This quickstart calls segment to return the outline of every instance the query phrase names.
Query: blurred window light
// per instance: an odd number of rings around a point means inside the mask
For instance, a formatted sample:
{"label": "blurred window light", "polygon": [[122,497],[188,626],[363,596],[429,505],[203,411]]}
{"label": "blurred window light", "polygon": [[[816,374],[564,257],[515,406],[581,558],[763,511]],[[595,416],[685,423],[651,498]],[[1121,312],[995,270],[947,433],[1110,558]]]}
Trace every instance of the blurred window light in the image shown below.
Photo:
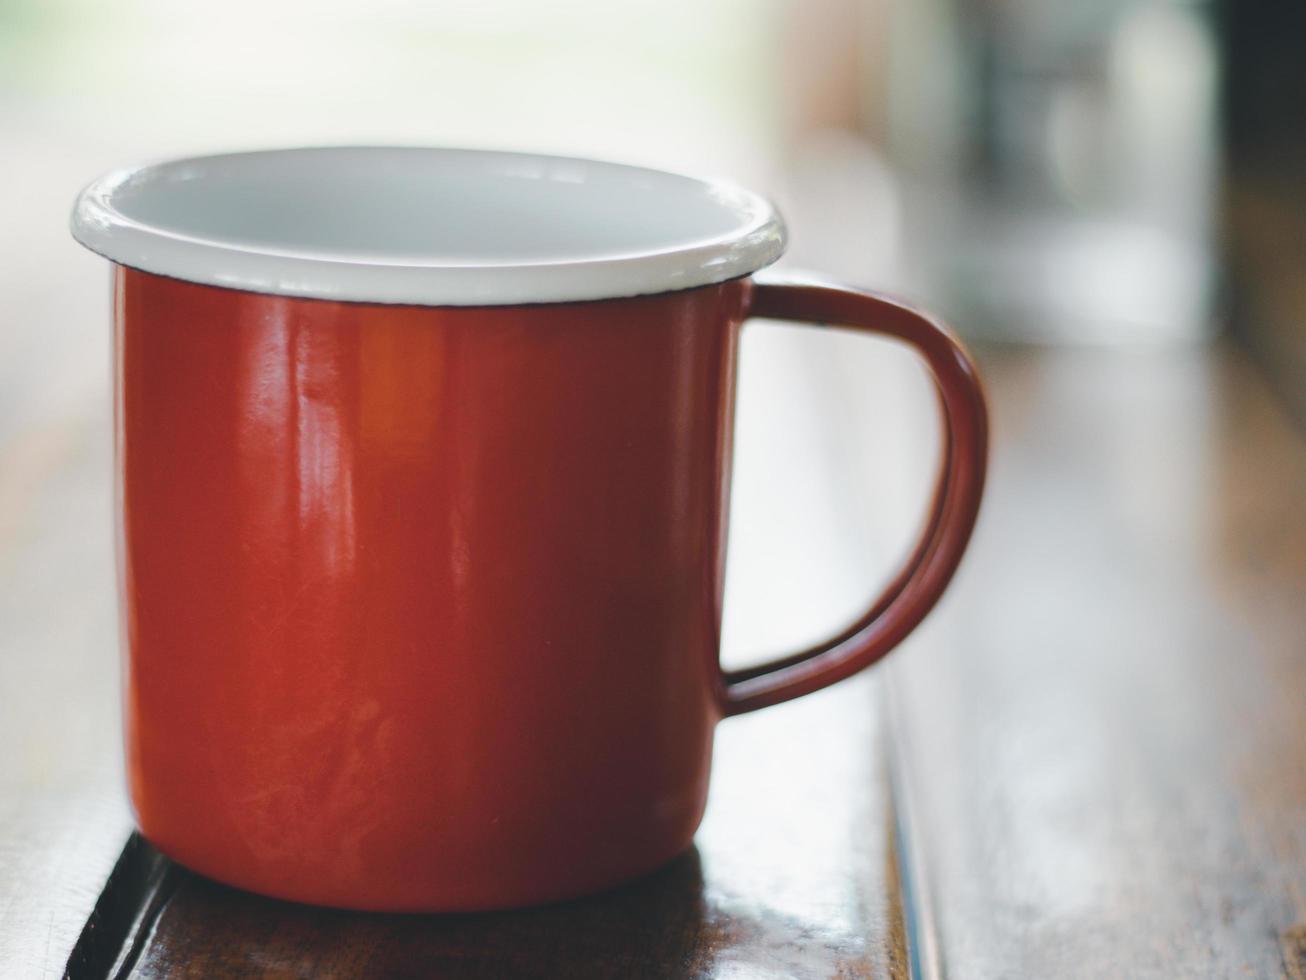
{"label": "blurred window light", "polygon": [[360,4],[343,0],[235,0],[216,6],[156,0],[127,0],[109,5],[83,0],[11,0],[0,6],[0,47],[10,55],[0,67],[0,82],[9,93],[54,104],[85,139],[139,147],[159,157],[220,147],[339,142],[431,143],[550,150],[722,173],[757,156],[774,139],[774,84],[770,70],[775,16],[745,0],[635,0],[620,5],[588,0],[542,4],[519,0],[460,0],[437,4],[400,0]]}

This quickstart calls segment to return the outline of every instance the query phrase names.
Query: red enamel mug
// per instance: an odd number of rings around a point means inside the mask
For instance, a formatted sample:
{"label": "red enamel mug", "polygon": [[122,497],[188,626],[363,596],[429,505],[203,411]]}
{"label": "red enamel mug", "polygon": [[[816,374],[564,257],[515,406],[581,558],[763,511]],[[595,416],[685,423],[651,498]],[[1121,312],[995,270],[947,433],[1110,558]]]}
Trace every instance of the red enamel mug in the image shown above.
{"label": "red enamel mug", "polygon": [[[81,193],[72,220],[74,237],[114,263],[116,471],[127,773],[140,832],[176,862],[224,882],[275,897],[353,909],[445,911],[512,907],[582,895],[656,868],[689,846],[705,806],[714,728],[721,719],[815,691],[879,660],[925,617],[955,570],[976,518],[986,463],[986,417],[980,384],[968,355],[937,320],[882,295],[823,284],[753,278],[783,251],[783,223],[765,199],[732,186],[581,159],[443,149],[335,148],[244,153],[189,159],[109,174]],[[723,672],[718,662],[736,352],[741,325],[751,316],[822,323],[896,338],[916,348],[938,384],[944,432],[941,472],[920,540],[901,571],[860,620],[825,644],[749,671]]]}

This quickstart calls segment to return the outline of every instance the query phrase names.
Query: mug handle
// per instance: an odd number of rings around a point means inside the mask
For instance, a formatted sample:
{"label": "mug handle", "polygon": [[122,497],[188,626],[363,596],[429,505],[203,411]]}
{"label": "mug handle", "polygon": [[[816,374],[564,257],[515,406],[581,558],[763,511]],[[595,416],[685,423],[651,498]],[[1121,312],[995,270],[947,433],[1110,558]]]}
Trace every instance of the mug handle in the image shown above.
{"label": "mug handle", "polygon": [[779,280],[770,277],[756,281],[746,315],[847,328],[891,337],[909,344],[922,356],[939,391],[943,419],[942,460],[925,526],[906,564],[867,612],[842,633],[813,648],[747,669],[723,672],[723,706],[725,716],[740,714],[808,694],[850,676],[882,658],[917,626],[941,595],[959,563],[975,523],[985,477],[988,423],[983,390],[971,357],[943,324],[906,304],[877,293],[806,280]]}

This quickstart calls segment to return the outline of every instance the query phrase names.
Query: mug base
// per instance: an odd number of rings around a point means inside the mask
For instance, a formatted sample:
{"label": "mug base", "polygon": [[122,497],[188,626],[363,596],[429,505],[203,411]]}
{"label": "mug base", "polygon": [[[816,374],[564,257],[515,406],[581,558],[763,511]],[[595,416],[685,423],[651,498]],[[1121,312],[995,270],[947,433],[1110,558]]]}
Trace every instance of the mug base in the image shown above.
{"label": "mug base", "polygon": [[635,881],[658,871],[690,850],[693,845],[693,837],[669,852],[648,856],[617,871],[608,868],[601,874],[578,875],[565,882],[553,882],[533,888],[498,889],[484,884],[464,891],[448,889],[424,899],[408,895],[387,897],[384,889],[370,888],[350,894],[343,890],[281,887],[274,883],[231,873],[228,869],[189,859],[139,832],[157,851],[182,868],[219,884],[273,900],[342,911],[391,914],[464,914],[508,911],[548,906],[593,896]]}

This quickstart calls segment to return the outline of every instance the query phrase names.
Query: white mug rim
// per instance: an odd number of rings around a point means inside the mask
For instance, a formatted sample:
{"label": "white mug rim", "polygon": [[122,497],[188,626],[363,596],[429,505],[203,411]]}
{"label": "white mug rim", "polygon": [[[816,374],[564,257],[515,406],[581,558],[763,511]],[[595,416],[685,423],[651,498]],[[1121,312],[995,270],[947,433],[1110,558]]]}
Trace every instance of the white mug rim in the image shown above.
{"label": "white mug rim", "polygon": [[75,240],[119,265],[201,284],[277,295],[359,302],[467,306],[583,301],[652,294],[713,284],[751,274],[780,258],[786,242],[783,220],[768,199],[726,181],[696,179],[658,170],[575,157],[438,147],[337,146],[248,151],[191,157],[114,170],[88,185],[76,199],[70,226]]}

